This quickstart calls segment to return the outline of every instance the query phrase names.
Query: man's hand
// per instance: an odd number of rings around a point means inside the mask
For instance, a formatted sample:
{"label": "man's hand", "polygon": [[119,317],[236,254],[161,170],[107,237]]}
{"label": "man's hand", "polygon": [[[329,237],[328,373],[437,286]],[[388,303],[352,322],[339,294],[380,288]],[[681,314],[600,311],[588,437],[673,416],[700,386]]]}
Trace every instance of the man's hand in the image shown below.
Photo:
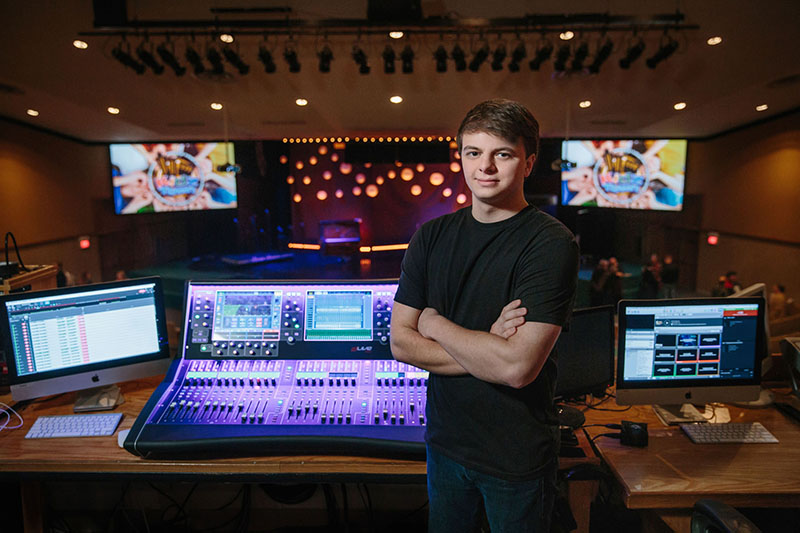
{"label": "man's hand", "polygon": [[432,307],[427,307],[421,313],[418,320],[417,329],[422,336],[429,339],[433,339],[432,326],[433,328],[432,321],[437,317],[441,315]]}
{"label": "man's hand", "polygon": [[528,309],[521,307],[521,299],[515,299],[504,307],[496,321],[491,325],[490,333],[507,339],[516,333],[517,328],[525,323],[525,315]]}

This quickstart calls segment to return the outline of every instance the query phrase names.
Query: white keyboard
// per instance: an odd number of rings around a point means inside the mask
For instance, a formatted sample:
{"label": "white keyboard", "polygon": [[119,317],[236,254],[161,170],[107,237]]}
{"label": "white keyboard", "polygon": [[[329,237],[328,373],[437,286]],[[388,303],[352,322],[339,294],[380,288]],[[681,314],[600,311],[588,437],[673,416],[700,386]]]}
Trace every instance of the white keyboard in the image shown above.
{"label": "white keyboard", "polygon": [[35,422],[25,437],[26,439],[45,438],[74,437],[105,436],[113,435],[122,418],[123,413],[100,413],[96,414],[64,415],[58,416],[40,416]]}
{"label": "white keyboard", "polygon": [[726,423],[714,424],[710,423],[690,424],[681,424],[681,427],[693,443],[702,444],[733,443],[779,443],[778,439],[773,435],[759,422],[751,423]]}

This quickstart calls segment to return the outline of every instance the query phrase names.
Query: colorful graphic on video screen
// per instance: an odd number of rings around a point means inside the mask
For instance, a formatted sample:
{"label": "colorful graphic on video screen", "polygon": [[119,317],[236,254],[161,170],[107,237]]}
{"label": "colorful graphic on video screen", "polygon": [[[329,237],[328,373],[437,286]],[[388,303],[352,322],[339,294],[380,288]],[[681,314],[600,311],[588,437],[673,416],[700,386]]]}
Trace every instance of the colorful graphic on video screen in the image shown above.
{"label": "colorful graphic on video screen", "polygon": [[208,142],[203,143],[111,144],[110,149],[115,210],[117,214],[126,214],[189,210],[228,209],[237,207],[236,173],[225,169],[235,164],[233,143],[220,143]]}
{"label": "colorful graphic on video screen", "polygon": [[681,210],[683,202],[687,144],[686,140],[572,140],[562,142],[562,160],[566,162],[562,167],[562,205],[608,207],[653,210]]}

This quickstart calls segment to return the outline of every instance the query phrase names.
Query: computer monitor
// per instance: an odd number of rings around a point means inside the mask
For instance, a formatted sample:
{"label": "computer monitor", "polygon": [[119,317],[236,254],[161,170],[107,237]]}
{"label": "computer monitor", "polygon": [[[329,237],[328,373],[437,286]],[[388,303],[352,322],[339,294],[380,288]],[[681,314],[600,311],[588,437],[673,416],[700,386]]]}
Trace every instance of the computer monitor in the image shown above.
{"label": "computer monitor", "polygon": [[160,278],[142,278],[114,282],[0,296],[0,335],[8,363],[11,393],[14,400],[27,400],[70,391],[82,391],[75,403],[74,411],[112,409],[123,400],[115,383],[165,373],[169,360],[169,348],[161,282]]}
{"label": "computer monitor", "polygon": [[745,297],[741,298],[709,298],[658,300],[622,300],[619,305],[617,385],[617,403],[623,405],[648,404],[664,404],[662,411],[656,410],[657,414],[674,417],[666,422],[677,422],[699,418],[680,405],[754,400],[759,397],[761,370],[764,346],[763,318],[765,305],[763,298]]}
{"label": "computer monitor", "polygon": [[563,329],[556,344],[557,364],[557,377],[555,398],[559,400],[567,400],[590,394],[601,397],[608,386],[614,383],[614,307],[609,305],[574,310],[568,329]]}

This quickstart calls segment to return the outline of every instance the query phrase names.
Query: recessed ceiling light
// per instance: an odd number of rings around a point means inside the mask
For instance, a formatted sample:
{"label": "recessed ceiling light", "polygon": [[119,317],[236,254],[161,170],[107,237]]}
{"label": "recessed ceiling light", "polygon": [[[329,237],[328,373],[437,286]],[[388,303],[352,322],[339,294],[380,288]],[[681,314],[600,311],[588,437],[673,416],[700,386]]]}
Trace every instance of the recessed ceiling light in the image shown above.
{"label": "recessed ceiling light", "polygon": [[224,33],[219,35],[219,40],[225,43],[231,44],[230,43],[234,42],[234,36],[230,34],[226,33]]}
{"label": "recessed ceiling light", "polygon": [[760,111],[758,112],[764,111],[768,109],[768,105],[766,104],[762,104],[755,107],[756,111]]}
{"label": "recessed ceiling light", "polygon": [[88,47],[88,43],[82,40],[75,39],[72,44],[75,48],[82,49],[87,49]]}
{"label": "recessed ceiling light", "polygon": [[391,103],[398,104],[403,102],[403,98],[402,97],[398,95],[394,95],[389,98],[389,100]]}
{"label": "recessed ceiling light", "polygon": [[107,108],[108,113],[113,114],[111,115],[116,115],[120,113],[120,109],[116,107],[111,106]]}
{"label": "recessed ceiling light", "polygon": [[297,98],[295,101],[296,105],[302,107],[308,105],[308,100],[304,98]]}
{"label": "recessed ceiling light", "polygon": [[573,39],[575,35],[573,31],[567,30],[568,31],[561,32],[559,35],[560,39],[565,41]]}
{"label": "recessed ceiling light", "polygon": [[27,109],[26,113],[30,116],[33,117],[35,117],[39,116],[39,112],[37,110],[33,109]]}
{"label": "recessed ceiling light", "polygon": [[593,103],[589,100],[584,100],[579,103],[579,107],[584,108],[584,109],[590,107],[592,104]]}
{"label": "recessed ceiling light", "polygon": [[686,108],[687,106],[688,105],[684,102],[677,102],[679,103],[675,103],[673,107],[676,110],[682,110]]}
{"label": "recessed ceiling light", "polygon": [[719,44],[722,43],[722,37],[718,36],[713,36],[707,39],[707,44],[711,46],[714,46]]}
{"label": "recessed ceiling light", "polygon": [[404,36],[404,32],[402,31],[391,31],[388,36],[394,39],[400,39]]}
{"label": "recessed ceiling light", "polygon": [[221,110],[223,107],[222,103],[214,102],[210,104],[211,109],[216,110]]}

